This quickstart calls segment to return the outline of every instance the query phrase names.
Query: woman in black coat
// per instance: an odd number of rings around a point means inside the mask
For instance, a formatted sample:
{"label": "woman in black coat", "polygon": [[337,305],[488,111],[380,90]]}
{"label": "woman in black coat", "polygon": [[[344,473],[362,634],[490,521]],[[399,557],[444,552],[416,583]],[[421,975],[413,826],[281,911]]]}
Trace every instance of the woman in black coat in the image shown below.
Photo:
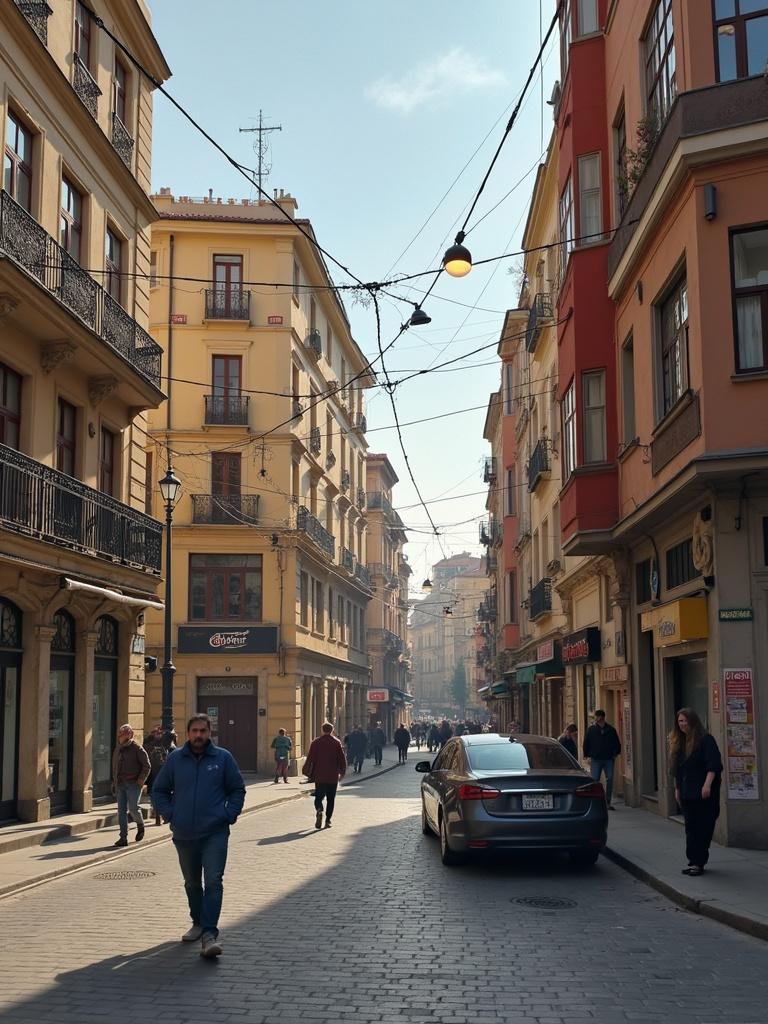
{"label": "woman in black coat", "polygon": [[720,786],[723,767],[720,752],[714,737],[707,733],[697,713],[692,708],[682,708],[677,713],[675,726],[669,736],[669,768],[674,780],[675,797],[682,810],[685,822],[688,865],[682,872],[692,876],[701,876],[709,857],[709,850],[720,807]]}

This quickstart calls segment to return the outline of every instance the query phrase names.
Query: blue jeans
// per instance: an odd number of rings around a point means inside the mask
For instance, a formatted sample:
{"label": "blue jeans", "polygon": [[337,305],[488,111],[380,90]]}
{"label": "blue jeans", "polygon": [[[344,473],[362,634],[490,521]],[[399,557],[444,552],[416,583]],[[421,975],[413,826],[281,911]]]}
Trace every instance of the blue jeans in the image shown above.
{"label": "blue jeans", "polygon": [[188,840],[174,839],[183,878],[193,924],[201,926],[203,930],[217,936],[223,896],[223,876],[227,858],[229,833],[224,830],[198,839]]}
{"label": "blue jeans", "polygon": [[139,832],[144,831],[144,822],[139,803],[142,787],[137,784],[125,783],[116,785],[116,792],[120,838],[127,838],[128,826],[128,813],[129,809]]}
{"label": "blue jeans", "polygon": [[601,775],[604,771],[606,782],[606,795],[607,803],[611,805],[612,799],[612,794],[614,770],[614,759],[599,759],[591,758],[591,776],[593,780],[600,781]]}

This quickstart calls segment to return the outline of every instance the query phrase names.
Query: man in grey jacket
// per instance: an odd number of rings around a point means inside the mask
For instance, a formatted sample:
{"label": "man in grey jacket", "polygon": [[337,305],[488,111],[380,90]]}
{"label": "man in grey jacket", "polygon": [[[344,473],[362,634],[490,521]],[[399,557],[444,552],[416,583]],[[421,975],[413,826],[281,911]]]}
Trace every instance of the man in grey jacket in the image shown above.
{"label": "man in grey jacket", "polygon": [[128,724],[120,725],[117,734],[117,745],[113,754],[112,771],[112,782],[117,801],[119,830],[119,838],[113,845],[117,847],[127,847],[128,815],[129,809],[137,828],[136,843],[144,839],[145,829],[143,817],[139,802],[142,790],[151,770],[149,756],[141,745],[135,740],[132,727]]}

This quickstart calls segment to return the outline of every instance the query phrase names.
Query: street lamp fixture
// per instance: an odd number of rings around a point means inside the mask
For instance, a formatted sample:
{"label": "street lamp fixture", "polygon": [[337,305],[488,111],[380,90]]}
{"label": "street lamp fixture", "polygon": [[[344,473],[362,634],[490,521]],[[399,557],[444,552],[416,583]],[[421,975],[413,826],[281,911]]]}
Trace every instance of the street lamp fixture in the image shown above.
{"label": "street lamp fixture", "polygon": [[424,580],[421,588],[423,593],[430,593],[432,590],[432,584],[429,578]]}
{"label": "street lamp fixture", "polygon": [[457,277],[462,277],[467,275],[472,268],[472,258],[470,252],[463,244],[465,237],[464,231],[461,231],[457,234],[454,245],[447,249],[443,258],[443,268],[450,276]]}
{"label": "street lamp fixture", "polygon": [[166,517],[165,601],[164,662],[161,670],[162,680],[162,727],[165,732],[172,731],[174,726],[173,685],[176,668],[172,660],[172,528],[173,510],[181,489],[182,483],[175,475],[169,463],[165,476],[158,482],[165,505]]}

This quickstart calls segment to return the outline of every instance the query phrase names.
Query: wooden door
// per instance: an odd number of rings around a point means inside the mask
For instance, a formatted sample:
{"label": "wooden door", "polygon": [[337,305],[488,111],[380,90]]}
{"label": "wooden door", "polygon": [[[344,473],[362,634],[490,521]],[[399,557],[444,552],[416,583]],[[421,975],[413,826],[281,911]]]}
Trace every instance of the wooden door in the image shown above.
{"label": "wooden door", "polygon": [[256,772],[257,762],[257,725],[258,715],[257,698],[253,696],[217,696],[204,696],[205,708],[212,721],[212,738],[216,744],[228,750],[234,757],[241,771]]}

